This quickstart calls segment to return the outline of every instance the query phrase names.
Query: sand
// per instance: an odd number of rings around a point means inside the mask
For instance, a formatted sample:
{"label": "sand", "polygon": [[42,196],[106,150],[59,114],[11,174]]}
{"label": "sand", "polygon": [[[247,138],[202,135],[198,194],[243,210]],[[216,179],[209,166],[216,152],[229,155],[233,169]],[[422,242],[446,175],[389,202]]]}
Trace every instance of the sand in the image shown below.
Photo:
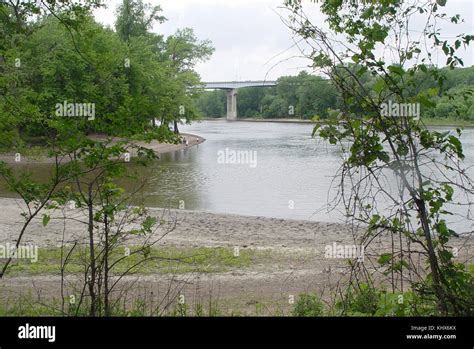
{"label": "sand", "polygon": [[[312,248],[335,241],[340,242],[351,240],[350,230],[348,226],[341,224],[279,219],[228,214],[220,214],[182,210],[167,210],[155,208],[149,208],[151,214],[164,219],[169,226],[176,224],[174,230],[167,235],[163,242],[183,247],[204,246],[236,246],[247,247],[303,249]],[[48,212],[52,218],[48,226],[44,227],[42,223],[41,216],[33,221],[23,242],[42,246],[60,246],[63,235],[63,227],[62,212]],[[23,220],[20,214],[25,207],[21,200],[15,199],[0,198],[1,211],[0,216],[0,243],[11,242],[16,239],[16,235]],[[85,225],[72,221],[68,221],[65,233],[65,241],[70,242],[85,236]],[[81,217],[81,211],[76,209],[66,209],[66,216],[71,217]],[[167,231],[166,224],[163,231]]]}
{"label": "sand", "polygon": [[[293,306],[289,300],[303,292],[319,292],[328,303],[335,296],[337,284],[347,279],[349,268],[346,260],[325,258],[325,247],[332,244],[354,244],[350,227],[342,224],[278,219],[177,210],[149,209],[153,216],[165,219],[162,232],[167,231],[167,227],[174,226],[173,230],[160,241],[160,246],[189,247],[229,247],[270,251],[267,259],[257,261],[247,268],[223,272],[197,274],[191,273],[172,275],[168,274],[134,275],[124,279],[124,285],[130,285],[128,297],[155,297],[159,300],[166,296],[171,307],[179,294],[185,294],[188,302],[207,302],[210,298],[224,314],[271,315],[289,314]],[[43,297],[59,297],[60,278],[56,275],[44,275],[26,276],[13,275],[0,280],[0,295],[4,300],[32,290]],[[50,222],[45,228],[39,218],[34,221],[25,235],[22,244],[33,244],[40,247],[59,246],[63,237],[63,221],[54,213]],[[23,219],[20,215],[23,206],[20,200],[1,198],[0,203],[0,244],[14,243]],[[66,243],[85,240],[86,236],[86,227],[76,221],[68,221],[64,236]],[[377,238],[366,253],[369,257],[365,260],[370,270],[371,256],[390,249],[391,241],[388,236]],[[458,247],[460,258],[472,259],[474,248],[473,239],[460,238],[452,240],[452,245]],[[80,218],[81,213],[78,209],[67,210],[66,216]],[[69,289],[74,289],[79,281],[76,277],[69,277]],[[129,241],[130,246],[136,241]]]}
{"label": "sand", "polygon": [[[190,147],[203,143],[205,139],[199,136],[191,134],[181,133],[181,136],[188,140],[188,144],[182,143],[177,144],[163,143],[156,141],[147,142],[139,141],[135,141],[130,143],[143,147],[154,150],[157,155],[178,151]],[[56,159],[42,156],[27,156],[17,152],[13,152],[0,154],[0,161],[11,164],[18,162],[23,164],[54,163]],[[131,157],[135,157],[137,152],[133,149],[129,152]],[[89,137],[96,140],[103,139],[103,137],[95,136]],[[61,161],[66,161],[66,158]]]}

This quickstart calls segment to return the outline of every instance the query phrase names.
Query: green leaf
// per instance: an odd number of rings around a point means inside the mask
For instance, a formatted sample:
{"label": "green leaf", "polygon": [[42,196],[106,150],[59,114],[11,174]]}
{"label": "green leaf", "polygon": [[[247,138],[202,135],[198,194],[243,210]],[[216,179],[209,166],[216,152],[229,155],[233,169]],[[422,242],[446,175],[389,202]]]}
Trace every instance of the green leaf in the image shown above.
{"label": "green leaf", "polygon": [[403,76],[405,72],[402,67],[395,65],[391,65],[387,67],[390,72],[400,76]]}
{"label": "green leaf", "polygon": [[157,218],[151,216],[147,216],[145,220],[143,221],[142,226],[143,230],[148,233],[150,233],[153,227],[157,222]]}
{"label": "green leaf", "polygon": [[44,214],[43,217],[42,222],[43,226],[47,226],[47,224],[48,224],[50,220],[50,216],[46,214]]}
{"label": "green leaf", "polygon": [[373,90],[378,94],[380,94],[384,88],[385,86],[385,81],[383,79],[379,79],[373,86]]}
{"label": "green leaf", "polygon": [[449,143],[454,146],[455,150],[457,155],[462,159],[464,158],[462,146],[462,144],[458,137],[452,136],[451,135],[448,139]]}
{"label": "green leaf", "polygon": [[312,133],[312,137],[316,137],[315,136],[320,126],[319,124],[318,124],[314,126]]}
{"label": "green leaf", "polygon": [[420,103],[425,107],[430,108],[437,106],[435,105],[437,104],[433,102],[424,95],[420,95],[419,98]]}
{"label": "green leaf", "polygon": [[378,262],[381,265],[385,265],[389,263],[391,261],[392,257],[391,253],[384,253],[379,257]]}

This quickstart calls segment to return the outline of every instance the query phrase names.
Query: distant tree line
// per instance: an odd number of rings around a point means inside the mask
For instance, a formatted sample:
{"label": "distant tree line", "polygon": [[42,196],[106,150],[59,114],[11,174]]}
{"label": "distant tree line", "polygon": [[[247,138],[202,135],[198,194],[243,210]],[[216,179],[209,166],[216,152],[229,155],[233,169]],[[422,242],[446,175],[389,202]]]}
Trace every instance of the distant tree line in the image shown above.
{"label": "distant tree line", "polygon": [[[342,98],[328,79],[302,71],[296,76],[286,76],[278,78],[276,87],[253,87],[238,89],[238,116],[242,118],[267,118],[324,119],[329,118],[328,109],[340,109]],[[429,72],[418,72],[410,89],[410,95],[426,98],[430,106],[422,108],[422,117],[433,118],[455,118],[467,121],[474,121],[474,95],[470,93],[470,97],[466,98],[466,92],[474,91],[474,67],[467,68],[446,68],[438,69],[440,78],[444,81],[442,95],[438,88],[438,83]],[[204,92],[196,101],[196,106],[202,116],[211,118],[226,116],[226,92],[221,90]],[[380,86],[381,80],[366,72],[359,79],[368,90],[376,94]],[[351,64],[353,70],[359,72],[357,64]],[[426,69],[435,70],[438,68],[432,67]]]}

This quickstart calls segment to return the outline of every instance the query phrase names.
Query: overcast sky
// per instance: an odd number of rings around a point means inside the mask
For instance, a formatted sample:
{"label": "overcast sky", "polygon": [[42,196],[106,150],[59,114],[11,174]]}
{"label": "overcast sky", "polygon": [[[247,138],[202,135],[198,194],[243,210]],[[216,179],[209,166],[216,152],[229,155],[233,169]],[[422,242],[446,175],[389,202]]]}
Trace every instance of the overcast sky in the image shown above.
{"label": "overcast sky", "polygon": [[[295,47],[290,30],[283,24],[278,13],[285,13],[280,7],[284,0],[238,0],[234,1],[220,0],[149,0],[148,2],[154,5],[158,4],[162,7],[164,16],[169,20],[155,27],[153,31],[166,35],[171,35],[179,28],[189,27],[193,28],[198,39],[210,39],[216,50],[211,59],[197,67],[203,81],[257,80],[273,80],[283,75],[294,75],[303,70],[307,70],[308,60],[300,58],[299,50]],[[449,37],[461,32],[474,34],[474,0],[448,0],[448,9],[450,14],[460,13],[466,22],[456,28],[446,27],[442,34]],[[116,9],[122,0],[107,0],[107,9],[96,10],[95,14],[98,21],[107,25],[113,25]],[[466,66],[474,65],[474,47],[467,52],[463,52],[462,57]],[[324,19],[315,5],[310,15],[314,23],[322,23]],[[444,63],[441,54],[439,64]]]}

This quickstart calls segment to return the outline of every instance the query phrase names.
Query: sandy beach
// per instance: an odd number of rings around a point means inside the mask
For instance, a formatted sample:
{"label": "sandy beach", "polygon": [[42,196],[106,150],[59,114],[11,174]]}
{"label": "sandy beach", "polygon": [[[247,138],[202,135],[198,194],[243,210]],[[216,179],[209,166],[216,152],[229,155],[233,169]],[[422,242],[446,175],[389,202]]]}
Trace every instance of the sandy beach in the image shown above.
{"label": "sandy beach", "polygon": [[[222,246],[234,246],[266,248],[311,249],[319,245],[324,245],[334,241],[343,242],[352,240],[349,227],[342,224],[292,220],[200,212],[184,210],[149,208],[152,215],[162,218],[170,225],[176,223],[175,228],[163,239],[163,243],[184,247],[201,246],[217,247]],[[41,216],[34,220],[23,242],[43,246],[58,246],[61,242],[63,231],[62,213],[47,212],[53,217],[47,227],[42,226]],[[20,199],[0,198],[0,243],[11,242],[15,240],[15,235],[21,225],[23,218],[19,215],[25,207]],[[68,221],[65,232],[65,242],[72,242],[85,236],[84,225],[73,221]],[[81,217],[81,211],[66,209],[66,216],[71,217]]]}
{"label": "sandy beach", "polygon": [[[203,143],[205,139],[197,135],[181,133],[183,140],[188,140],[187,145],[185,142],[176,144],[166,143],[161,143],[157,141],[146,142],[140,141],[134,141],[130,143],[142,147],[154,150],[154,152],[158,155],[177,151]],[[0,154],[0,161],[10,164],[20,162],[23,164],[48,163],[54,163],[55,159],[39,155],[32,156],[34,155],[27,156],[20,153],[12,151],[12,152]],[[97,136],[92,136],[89,138],[96,140],[104,139],[103,137]],[[132,157],[136,157],[136,151],[131,148],[130,155]],[[66,159],[61,160],[66,162]]]}
{"label": "sandy beach", "polygon": [[[167,231],[169,226],[175,227],[160,242],[160,246],[178,248],[213,247],[228,247],[241,250],[265,251],[264,257],[254,258],[251,264],[244,268],[238,268],[224,272],[196,273],[132,275],[124,280],[129,284],[133,295],[143,297],[151,292],[155,297],[185,294],[192,303],[211,298],[230,314],[236,311],[255,316],[256,306],[267,315],[287,314],[291,308],[287,298],[305,292],[319,292],[328,302],[334,297],[337,284],[347,278],[348,264],[346,260],[325,258],[325,247],[332,244],[354,244],[350,227],[342,224],[279,219],[176,210],[150,209],[152,215],[164,220],[163,231]],[[35,292],[43,297],[59,297],[59,287],[60,279],[58,275],[7,275],[0,283],[0,295],[5,299],[26,292]],[[53,214],[50,223],[44,228],[40,218],[36,219],[25,234],[22,244],[33,244],[41,248],[60,245],[63,238],[63,221],[58,214]],[[21,213],[22,203],[15,199],[0,199],[0,244],[14,243],[22,221]],[[86,227],[76,221],[67,221],[64,238],[66,244],[86,239]],[[453,239],[452,245],[459,247],[459,258],[471,258],[474,250],[473,239]],[[371,263],[370,255],[390,248],[390,240],[388,236],[377,238],[366,253],[365,263]],[[67,216],[78,218],[83,213],[76,209],[66,211]],[[73,285],[79,281],[74,276],[68,281]],[[134,245],[136,241],[130,241],[129,245]]]}

